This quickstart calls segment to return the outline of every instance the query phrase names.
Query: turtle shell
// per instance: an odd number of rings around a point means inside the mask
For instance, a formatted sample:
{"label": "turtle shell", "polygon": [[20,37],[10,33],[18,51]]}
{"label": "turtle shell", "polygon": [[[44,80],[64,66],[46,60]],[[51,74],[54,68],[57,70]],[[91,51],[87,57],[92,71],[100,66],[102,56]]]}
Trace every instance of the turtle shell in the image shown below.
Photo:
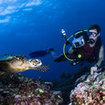
{"label": "turtle shell", "polygon": [[0,61],[10,61],[15,59],[16,60],[23,60],[28,59],[24,56],[20,55],[8,55],[6,54],[5,56],[0,59]]}
{"label": "turtle shell", "polygon": [[13,60],[13,57],[11,56],[5,56],[1,58],[0,61],[6,61]]}

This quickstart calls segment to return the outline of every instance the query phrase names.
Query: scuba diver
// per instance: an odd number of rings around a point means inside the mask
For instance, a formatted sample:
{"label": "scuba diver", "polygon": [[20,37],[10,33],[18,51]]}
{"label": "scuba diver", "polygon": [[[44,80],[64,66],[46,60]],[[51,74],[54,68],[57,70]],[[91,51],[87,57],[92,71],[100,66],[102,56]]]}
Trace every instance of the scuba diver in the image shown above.
{"label": "scuba diver", "polygon": [[[64,30],[62,30],[62,33],[66,41],[66,45],[71,44],[71,46],[67,52],[62,52],[64,53],[60,55],[56,55],[56,54],[53,48],[52,48],[45,50],[45,51],[43,50],[37,51],[30,53],[30,57],[39,57],[44,56],[48,54],[51,54],[53,57],[55,62],[60,62],[68,60],[70,60],[72,65],[83,64],[85,60],[86,61],[90,63],[94,63],[95,61],[95,65],[91,67],[90,71],[93,76],[93,74],[96,70],[97,72],[98,67],[100,67],[100,66],[104,60],[104,48],[102,44],[101,38],[100,37],[100,33],[101,29],[99,25],[95,24],[91,25],[90,24],[88,31],[82,31],[76,32],[76,33],[72,42],[72,45],[67,39],[66,34]],[[42,52],[44,51],[44,53]]]}
{"label": "scuba diver", "polygon": [[[97,63],[95,65],[91,67],[91,74],[93,74],[96,70],[97,72],[97,69],[101,66],[104,61],[104,47],[101,40],[100,35],[101,29],[99,25],[95,24],[91,25],[90,25],[89,29],[88,33],[89,31],[89,46],[94,49],[93,50],[92,56],[89,60],[93,62],[95,61]],[[93,60],[94,61],[91,60],[92,58]]]}

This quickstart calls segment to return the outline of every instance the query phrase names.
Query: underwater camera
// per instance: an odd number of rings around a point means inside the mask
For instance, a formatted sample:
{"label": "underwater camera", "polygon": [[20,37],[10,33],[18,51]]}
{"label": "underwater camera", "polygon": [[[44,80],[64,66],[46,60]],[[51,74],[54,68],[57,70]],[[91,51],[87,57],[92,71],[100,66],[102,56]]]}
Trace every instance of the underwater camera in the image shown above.
{"label": "underwater camera", "polygon": [[72,46],[75,48],[79,48],[83,46],[84,46],[85,42],[83,38],[83,36],[79,37],[81,38],[74,38],[74,40],[72,42]]}
{"label": "underwater camera", "polygon": [[79,48],[85,45],[85,44],[88,40],[88,37],[87,32],[83,31],[75,35],[73,41],[72,42],[72,46],[75,48]]}
{"label": "underwater camera", "polygon": [[[70,61],[74,61],[74,59],[70,59],[69,56],[68,58],[65,52],[66,47],[68,44],[67,42],[69,42],[69,45],[70,45],[74,48],[76,49],[80,48],[86,44],[86,43],[89,39],[89,37],[87,33],[88,30],[80,30],[76,32],[68,38],[67,39],[66,33],[63,29],[62,34],[62,35],[65,39],[65,42],[63,48],[63,53],[66,59],[68,59]],[[72,42],[70,43],[70,39],[73,38]],[[80,56],[77,58],[82,58]]]}

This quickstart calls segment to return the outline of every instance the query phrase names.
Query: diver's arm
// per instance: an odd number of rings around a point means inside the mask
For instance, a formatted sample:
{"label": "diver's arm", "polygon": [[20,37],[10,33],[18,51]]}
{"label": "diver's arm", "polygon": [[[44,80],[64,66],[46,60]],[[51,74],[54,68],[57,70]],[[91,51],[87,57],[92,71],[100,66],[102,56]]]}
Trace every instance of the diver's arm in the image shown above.
{"label": "diver's arm", "polygon": [[74,52],[72,45],[69,49],[68,53],[71,54]]}
{"label": "diver's arm", "polygon": [[99,67],[104,60],[104,49],[103,45],[102,45],[99,51],[99,59],[97,63],[95,64]]}
{"label": "diver's arm", "polygon": [[[55,58],[53,55],[54,58],[55,63],[56,62],[60,62],[65,61],[68,59],[63,55],[65,54],[63,54],[60,55],[57,56],[56,54]],[[74,51],[72,46],[71,46],[68,51],[68,52],[65,53],[66,56],[71,59],[72,59],[72,55]]]}
{"label": "diver's arm", "polygon": [[93,75],[94,71],[97,71],[97,68],[101,65],[104,60],[104,49],[103,45],[102,45],[99,51],[99,59],[96,64],[95,66],[91,67],[91,75]]}

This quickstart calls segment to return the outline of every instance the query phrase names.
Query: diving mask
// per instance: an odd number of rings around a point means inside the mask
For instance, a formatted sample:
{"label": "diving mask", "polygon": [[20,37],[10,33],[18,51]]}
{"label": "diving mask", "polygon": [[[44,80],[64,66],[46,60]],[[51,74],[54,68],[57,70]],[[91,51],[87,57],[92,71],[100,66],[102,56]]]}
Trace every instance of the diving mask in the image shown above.
{"label": "diving mask", "polygon": [[100,35],[100,33],[99,33],[95,30],[89,30],[89,40],[91,44],[95,43],[97,39]]}
{"label": "diving mask", "polygon": [[89,30],[89,35],[90,35],[94,37],[96,37],[98,34],[96,30]]}

